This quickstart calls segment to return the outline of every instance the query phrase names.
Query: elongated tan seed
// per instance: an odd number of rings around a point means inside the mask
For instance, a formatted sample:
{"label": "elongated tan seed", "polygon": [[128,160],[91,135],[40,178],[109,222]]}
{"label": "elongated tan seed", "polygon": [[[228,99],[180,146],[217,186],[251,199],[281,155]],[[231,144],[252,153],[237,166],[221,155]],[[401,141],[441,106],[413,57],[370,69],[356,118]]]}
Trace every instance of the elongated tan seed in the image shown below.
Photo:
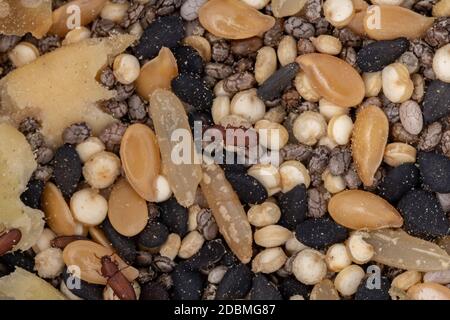
{"label": "elongated tan seed", "polygon": [[202,191],[212,211],[214,217],[218,225],[220,232],[235,255],[244,263],[248,263],[252,256],[252,231],[245,212],[241,204],[237,195],[230,184],[226,179],[222,170],[217,164],[212,164],[204,167],[203,172],[203,178],[200,183]]}
{"label": "elongated tan seed", "polygon": [[352,152],[358,174],[365,186],[371,186],[374,181],[374,176],[382,161],[389,132],[389,125],[388,120],[383,110],[376,106],[367,106],[358,112],[353,129],[352,140]]}
{"label": "elongated tan seed", "polygon": [[435,283],[429,282],[431,283],[423,283],[417,284],[408,289],[407,294],[411,299],[416,300],[450,300],[450,289],[443,285]]}
{"label": "elongated tan seed", "polygon": [[296,60],[308,77],[313,87],[322,97],[335,104],[342,107],[349,107],[356,106],[363,101],[365,93],[365,85],[359,73],[349,64],[343,60],[326,54],[314,53],[299,56]]}
{"label": "elongated tan seed", "polygon": [[347,190],[333,196],[330,200],[328,206],[328,210],[333,219],[339,224],[348,228],[356,230],[364,229],[371,230],[393,227],[401,227],[403,223],[403,219],[397,210],[384,199],[370,192],[359,190]]}

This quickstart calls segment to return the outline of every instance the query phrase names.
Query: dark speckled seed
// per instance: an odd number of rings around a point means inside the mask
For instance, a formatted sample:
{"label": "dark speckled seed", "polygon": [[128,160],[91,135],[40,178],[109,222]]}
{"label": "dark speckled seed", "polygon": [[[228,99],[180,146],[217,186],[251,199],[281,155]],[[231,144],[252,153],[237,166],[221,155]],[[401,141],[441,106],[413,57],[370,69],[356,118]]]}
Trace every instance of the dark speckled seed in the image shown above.
{"label": "dark speckled seed", "polygon": [[369,44],[365,46],[358,52],[356,62],[359,68],[364,72],[374,72],[382,70],[386,66],[392,63],[404,53],[409,47],[409,41],[405,38],[399,38],[394,40],[389,40],[377,41]]}
{"label": "dark speckled seed", "polygon": [[56,184],[66,198],[70,198],[75,191],[78,185],[82,172],[82,164],[79,156],[77,152],[73,146],[66,144],[56,150],[52,163],[54,168],[54,179]]}
{"label": "dark speckled seed", "polygon": [[413,235],[421,237],[434,237],[447,235],[450,229],[450,223],[438,200],[434,194],[423,190],[412,190],[405,195],[400,201],[398,205],[398,209],[401,213],[404,219],[404,229]]}
{"label": "dark speckled seed", "polygon": [[379,191],[379,195],[388,200],[391,204],[399,201],[404,194],[413,188],[418,185],[419,181],[420,174],[418,168],[412,163],[406,163],[401,165],[390,170],[384,178],[378,187]]}
{"label": "dark speckled seed", "polygon": [[34,266],[35,265],[34,260],[27,252],[17,251],[14,252],[5,254],[0,257],[0,262],[4,264],[13,271],[16,267],[19,267],[31,272],[33,272]]}
{"label": "dark speckled seed", "polygon": [[283,92],[291,83],[297,74],[299,70],[299,65],[294,62],[280,68],[273,74],[259,87],[257,91],[257,95],[264,101],[273,100],[277,98],[280,98]]}
{"label": "dark speckled seed", "polygon": [[134,49],[136,56],[141,59],[148,59],[152,58],[158,54],[159,50],[163,47],[173,48],[177,46],[184,36],[184,26],[181,18],[174,16],[167,16],[165,17],[161,17],[147,27],[144,31],[137,46]]}
{"label": "dark speckled seed", "polygon": [[166,241],[169,234],[167,227],[163,224],[159,222],[153,222],[148,224],[142,232],[137,236],[137,243],[145,248],[153,248],[157,247],[161,245]]}
{"label": "dark speckled seed", "polygon": [[226,170],[225,173],[227,179],[230,183],[238,195],[242,203],[247,204],[258,204],[264,202],[268,196],[266,188],[257,180],[253,177],[243,172]]}
{"label": "dark speckled seed", "polygon": [[178,300],[200,300],[202,293],[203,288],[204,280],[200,272],[196,271],[192,271],[184,264],[179,264],[175,269],[172,274],[173,284],[173,299]]}
{"label": "dark speckled seed", "polygon": [[252,284],[252,273],[247,265],[239,264],[228,269],[217,289],[216,298],[218,300],[225,300],[240,299],[244,297],[248,293],[251,288]]}
{"label": "dark speckled seed", "polygon": [[180,73],[179,76],[172,80],[172,88],[175,94],[183,101],[193,106],[200,111],[208,111],[211,109],[213,98],[213,94],[211,90],[203,80],[199,77],[189,73]]}
{"label": "dark speckled seed", "polygon": [[388,278],[382,275],[379,288],[375,287],[376,283],[371,283],[367,283],[368,279],[364,279],[359,286],[355,295],[355,300],[390,300],[389,290],[391,286],[391,284]]}
{"label": "dark speckled seed", "polygon": [[140,300],[169,300],[169,295],[166,289],[160,284],[156,282],[151,282],[144,284],[141,288],[141,293],[139,299]]}
{"label": "dark speckled seed", "polygon": [[[96,284],[92,284],[80,279],[75,277],[68,272],[67,268],[65,268],[62,274],[62,280],[66,285],[69,291],[78,297],[88,300],[103,300],[103,294],[104,286]],[[75,285],[79,283],[79,286]]]}
{"label": "dark speckled seed", "polygon": [[429,124],[438,120],[450,114],[450,83],[446,83],[439,80],[433,80],[427,88],[423,103],[423,112],[425,123]]}
{"label": "dark speckled seed", "polygon": [[288,228],[292,230],[300,223],[306,219],[307,211],[307,195],[306,188],[303,184],[295,187],[287,193],[281,193],[278,199],[280,210],[281,208],[281,218],[279,224]]}
{"label": "dark speckled seed", "polygon": [[279,289],[284,299],[288,300],[291,296],[296,295],[300,295],[304,297],[306,299],[309,294],[310,290],[311,291],[309,287],[292,277],[286,277],[281,283],[279,287]]}
{"label": "dark speckled seed", "polygon": [[218,240],[214,240],[206,242],[202,247],[197,254],[196,254],[190,259],[186,261],[186,266],[193,270],[203,269],[207,269],[216,263],[221,260],[225,253],[225,248],[222,242],[219,238]]}
{"label": "dark speckled seed", "polygon": [[252,288],[250,292],[250,300],[282,300],[281,294],[276,286],[272,283],[262,274],[256,274],[253,278]]}
{"label": "dark speckled seed", "polygon": [[132,264],[135,262],[137,256],[137,252],[135,243],[133,239],[124,236],[118,233],[107,218],[102,224],[102,229],[108,239],[120,257],[126,261],[127,263]]}
{"label": "dark speckled seed", "polygon": [[188,213],[187,209],[179,204],[174,197],[173,197],[168,200],[158,204],[160,215],[161,222],[168,228],[170,233],[176,233],[183,237],[185,236],[188,230]]}
{"label": "dark speckled seed", "polygon": [[450,193],[450,159],[443,155],[437,153],[429,152],[419,152],[418,157],[419,168],[421,173],[423,177],[424,184],[426,184],[432,191],[442,193]]}
{"label": "dark speckled seed", "polygon": [[41,180],[35,180],[33,179],[28,182],[27,189],[22,193],[21,198],[22,202],[26,205],[32,208],[36,209],[40,209],[41,205],[41,197],[44,187],[44,182]]}
{"label": "dark speckled seed", "polygon": [[297,239],[306,246],[311,247],[317,249],[323,249],[335,243],[342,242],[347,238],[348,234],[347,229],[339,225],[332,220],[328,218],[319,218],[317,219],[310,219],[305,221],[301,223],[296,227],[295,234]]}
{"label": "dark speckled seed", "polygon": [[172,51],[177,61],[178,68],[180,73],[189,72],[196,74],[200,74],[203,72],[204,66],[203,60],[196,50],[189,46],[179,46]]}

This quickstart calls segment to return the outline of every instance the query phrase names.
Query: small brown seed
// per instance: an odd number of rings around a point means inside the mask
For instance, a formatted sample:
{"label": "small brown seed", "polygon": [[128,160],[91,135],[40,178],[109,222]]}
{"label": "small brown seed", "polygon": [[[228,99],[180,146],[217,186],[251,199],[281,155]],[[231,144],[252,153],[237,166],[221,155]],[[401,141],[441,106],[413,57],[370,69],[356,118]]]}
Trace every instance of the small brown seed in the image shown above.
{"label": "small brown seed", "polygon": [[412,286],[421,281],[422,277],[421,273],[417,271],[411,270],[410,271],[406,271],[400,274],[393,279],[391,286],[405,291],[409,289]]}
{"label": "small brown seed", "polygon": [[384,162],[393,167],[399,166],[404,163],[416,163],[416,154],[417,152],[415,148],[407,144],[403,143],[392,143],[387,145],[385,151],[383,159]]}
{"label": "small brown seed", "polygon": [[3,232],[0,236],[0,256],[1,256],[6,253],[13,249],[14,245],[16,245],[20,240],[22,236],[20,230],[18,229],[13,229]]}
{"label": "small brown seed", "polygon": [[280,246],[284,244],[291,236],[292,238],[292,233],[287,229],[281,226],[277,225],[270,225],[257,230],[254,234],[254,239],[255,243],[263,247],[268,248]]}

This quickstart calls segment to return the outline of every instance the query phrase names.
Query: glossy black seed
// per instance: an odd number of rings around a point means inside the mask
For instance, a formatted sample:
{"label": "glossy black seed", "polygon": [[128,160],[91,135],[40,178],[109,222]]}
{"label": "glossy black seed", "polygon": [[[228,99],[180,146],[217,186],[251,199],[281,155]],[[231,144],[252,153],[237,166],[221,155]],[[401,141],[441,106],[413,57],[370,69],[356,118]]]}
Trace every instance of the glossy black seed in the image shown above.
{"label": "glossy black seed", "polygon": [[268,195],[266,188],[257,180],[253,177],[244,172],[226,170],[225,173],[227,179],[230,183],[237,194],[240,200],[244,204],[258,204],[263,202],[267,199]]}
{"label": "glossy black seed", "polygon": [[172,80],[172,89],[175,94],[183,101],[189,104],[199,111],[204,111],[209,112],[211,108],[213,100],[213,94],[211,90],[203,79],[191,73],[180,73],[179,76]]}
{"label": "glossy black seed", "polygon": [[280,292],[282,295],[285,300],[286,298],[286,300],[295,295],[300,295],[302,296],[306,299],[309,294],[310,290],[310,288],[306,285],[300,282],[293,277],[286,277],[281,283],[279,287]]}
{"label": "glossy black seed", "polygon": [[434,237],[447,235],[450,229],[450,223],[438,200],[434,194],[423,190],[412,190],[405,195],[399,202],[397,207],[404,219],[403,228],[408,232],[413,235],[421,237]]}
{"label": "glossy black seed", "polygon": [[79,297],[86,300],[103,300],[103,294],[104,286],[87,282],[78,278],[74,276],[68,272],[67,268],[65,268],[62,274],[62,279],[70,292]]}
{"label": "glossy black seed", "polygon": [[158,204],[160,215],[161,222],[167,227],[170,233],[176,233],[183,237],[185,236],[188,230],[188,209],[180,205],[174,197],[172,197],[168,200]]}
{"label": "glossy black seed", "polygon": [[423,103],[423,112],[425,123],[429,124],[438,120],[450,114],[450,84],[439,80],[435,80],[430,83],[426,91]]}
{"label": "glossy black seed", "polygon": [[216,294],[216,300],[224,300],[241,299],[248,293],[251,288],[252,284],[252,273],[247,265],[239,264],[228,269],[219,285],[218,286]]}
{"label": "glossy black seed", "polygon": [[193,257],[186,261],[186,266],[193,270],[203,269],[207,269],[216,263],[221,260],[225,253],[225,248],[222,242],[219,238],[218,240],[214,240],[206,242],[199,251],[198,253],[193,256]]}
{"label": "glossy black seed", "polygon": [[149,282],[141,286],[141,293],[139,299],[140,300],[168,300],[170,299],[169,294],[165,288],[160,284],[156,282]]}
{"label": "glossy black seed", "polygon": [[16,267],[18,267],[22,268],[30,272],[35,272],[34,269],[34,258],[29,255],[28,253],[20,251],[16,251],[14,252],[5,254],[0,257],[0,262],[4,264],[13,271]]}
{"label": "glossy black seed", "polygon": [[288,228],[292,230],[300,223],[306,219],[307,211],[307,195],[306,188],[303,184],[295,187],[287,193],[281,193],[278,199],[278,203],[281,210],[281,218],[279,224]]}
{"label": "glossy black seed", "polygon": [[137,255],[137,251],[135,242],[132,238],[126,237],[118,233],[114,228],[108,218],[102,223],[101,227],[105,234],[105,235],[111,243],[114,248],[119,256],[123,259],[129,264],[133,264],[135,262]]}
{"label": "glossy black seed", "polygon": [[335,243],[342,242],[347,238],[348,234],[347,229],[339,225],[332,220],[328,218],[320,218],[316,219],[312,219],[306,220],[298,225],[295,232],[296,237],[300,242],[309,247],[317,249],[323,249]]}
{"label": "glossy black seed", "polygon": [[41,205],[41,197],[43,192],[44,186],[44,182],[41,180],[37,180],[33,179],[28,182],[27,189],[22,193],[21,198],[22,202],[26,205],[32,208],[36,209],[40,209]]}
{"label": "glossy black seed", "polygon": [[[382,275],[381,279],[375,279],[372,282],[371,279],[364,279],[359,286],[355,295],[355,300],[390,300],[389,291],[391,284],[388,278]],[[379,280],[379,283],[375,282]]]}
{"label": "glossy black seed", "polygon": [[383,180],[378,187],[379,191],[379,195],[387,200],[392,203],[399,201],[404,194],[419,184],[420,180],[420,174],[418,169],[415,164],[411,163],[406,163],[391,169],[383,179]]}
{"label": "glossy black seed", "polygon": [[280,68],[273,74],[259,87],[257,91],[257,95],[264,101],[270,101],[275,99],[280,98],[283,92],[291,83],[297,74],[299,70],[299,65],[294,62]]}
{"label": "glossy black seed", "polygon": [[178,300],[200,300],[203,288],[204,279],[201,274],[197,271],[193,271],[186,265],[182,263],[178,265],[175,269],[172,274],[173,286],[173,299]]}
{"label": "glossy black seed", "polygon": [[73,145],[66,144],[56,150],[52,163],[54,170],[54,174],[53,174],[55,183],[61,191],[65,197],[70,198],[74,192],[75,192],[82,174],[82,163],[78,154]]}
{"label": "glossy black seed", "polygon": [[450,193],[450,158],[438,153],[430,152],[419,152],[418,157],[418,162],[420,171],[423,178],[424,184],[428,186],[432,191],[440,193]]}
{"label": "glossy black seed", "polygon": [[156,56],[162,47],[166,47],[171,49],[177,46],[184,37],[184,26],[181,18],[174,16],[165,16],[159,18],[147,27],[144,31],[137,46],[134,49],[135,55],[140,59],[149,59]]}
{"label": "glossy black seed", "polygon": [[169,234],[167,227],[163,224],[159,222],[150,222],[145,228],[142,232],[138,234],[137,239],[138,244],[146,248],[153,248],[158,247],[164,243],[167,239]]}
{"label": "glossy black seed", "polygon": [[357,54],[356,63],[360,69],[364,72],[374,72],[382,70],[386,66],[392,63],[401,56],[404,52],[408,50],[410,43],[406,38],[399,38],[394,40],[387,40],[377,41],[369,44],[363,47],[359,50]]}
{"label": "glossy black seed", "polygon": [[252,288],[250,294],[250,300],[282,300],[281,294],[276,286],[268,280],[266,276],[262,274],[257,274],[253,277]]}
{"label": "glossy black seed", "polygon": [[203,60],[196,50],[189,46],[180,46],[173,49],[173,53],[177,61],[178,68],[180,73],[192,73],[200,75],[203,73],[204,68],[204,64]]}

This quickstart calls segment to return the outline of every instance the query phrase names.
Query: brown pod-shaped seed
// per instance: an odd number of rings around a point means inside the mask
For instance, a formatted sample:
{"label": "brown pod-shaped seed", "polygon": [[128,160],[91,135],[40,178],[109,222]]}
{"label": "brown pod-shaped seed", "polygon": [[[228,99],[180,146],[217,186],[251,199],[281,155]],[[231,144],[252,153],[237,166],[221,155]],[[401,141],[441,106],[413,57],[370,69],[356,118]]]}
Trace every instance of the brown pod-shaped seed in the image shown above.
{"label": "brown pod-shaped seed", "polygon": [[247,263],[251,260],[252,254],[252,231],[245,211],[242,206],[236,193],[225,177],[225,174],[219,166],[215,164],[204,166],[203,173],[203,178],[200,183],[202,191],[211,209],[220,231],[230,248],[243,264]]}
{"label": "brown pod-shaped seed", "polygon": [[106,0],[73,0],[53,11],[53,23],[50,29],[49,33],[56,34],[61,37],[64,37],[70,30],[80,26],[84,26],[92,22],[100,13],[102,9],[108,1]]}
{"label": "brown pod-shaped seed", "polygon": [[356,106],[361,103],[365,95],[365,86],[363,80],[359,74],[350,64],[339,58],[327,54],[315,53],[312,53],[299,56],[296,60],[306,74],[313,87],[319,94],[327,100],[341,107],[349,107]]}
{"label": "brown pod-shaped seed", "polygon": [[367,9],[364,19],[364,29],[369,37],[376,40],[391,40],[402,37],[413,39],[421,38],[426,31],[431,27],[434,21],[434,18],[426,17],[408,9],[399,6],[383,5],[374,5]]}
{"label": "brown pod-shaped seed", "polygon": [[254,8],[239,0],[212,0],[205,3],[199,10],[199,19],[202,26],[211,33],[218,37],[222,37],[228,39],[244,39],[259,35],[265,32],[273,27],[275,23],[275,18],[263,14]]}
{"label": "brown pod-shaped seed", "polygon": [[52,230],[58,235],[64,236],[81,235],[87,235],[87,229],[83,227],[80,223],[76,222],[61,192],[53,183],[49,182],[45,187],[42,196],[42,208],[45,214],[47,223]]}
{"label": "brown pod-shaped seed", "polygon": [[108,217],[112,225],[116,231],[125,236],[130,237],[134,236],[141,232],[146,226],[148,219],[148,211],[146,201],[135,192],[135,191],[125,179],[120,179],[114,186],[109,197],[108,208],[109,206]]}
{"label": "brown pod-shaped seed", "polygon": [[140,74],[135,83],[138,94],[144,99],[148,101],[152,93],[157,89],[171,89],[171,80],[178,75],[178,69],[177,62],[170,49],[163,47],[159,52],[158,56],[144,64],[141,69]]}
{"label": "brown pod-shaped seed", "polygon": [[19,229],[12,229],[7,231],[2,234],[0,234],[0,256],[1,256],[6,253],[13,249],[14,246],[19,242],[22,237],[22,235]]}
{"label": "brown pod-shaped seed", "polygon": [[79,275],[81,279],[90,283],[107,285],[107,279],[102,275],[101,270],[102,266],[101,257],[106,256],[110,256],[113,261],[117,263],[119,268],[127,279],[131,281],[135,280],[139,274],[138,270],[128,265],[116,254],[112,250],[92,241],[86,240],[78,240],[67,245],[63,251],[63,259],[66,266],[74,266],[79,268]]}
{"label": "brown pod-shaped seed", "polygon": [[160,165],[161,161],[157,139],[155,134],[148,126],[141,124],[132,124],[126,131],[122,139],[120,150],[120,154],[124,171],[127,179],[130,184],[141,197],[148,201],[153,201],[156,197],[156,187],[155,182],[160,170]]}
{"label": "brown pod-shaped seed", "polygon": [[365,186],[371,186],[374,182],[374,176],[382,161],[389,133],[389,125],[388,120],[383,110],[376,106],[371,105],[362,108],[357,114],[355,123],[353,128],[352,141],[352,152],[358,174]]}
{"label": "brown pod-shaped seed", "polygon": [[402,226],[403,222],[403,218],[395,208],[382,198],[370,192],[359,190],[346,190],[335,195],[331,198],[328,204],[328,210],[332,218],[339,224],[347,228],[355,230],[374,230],[386,228],[397,228]]}

